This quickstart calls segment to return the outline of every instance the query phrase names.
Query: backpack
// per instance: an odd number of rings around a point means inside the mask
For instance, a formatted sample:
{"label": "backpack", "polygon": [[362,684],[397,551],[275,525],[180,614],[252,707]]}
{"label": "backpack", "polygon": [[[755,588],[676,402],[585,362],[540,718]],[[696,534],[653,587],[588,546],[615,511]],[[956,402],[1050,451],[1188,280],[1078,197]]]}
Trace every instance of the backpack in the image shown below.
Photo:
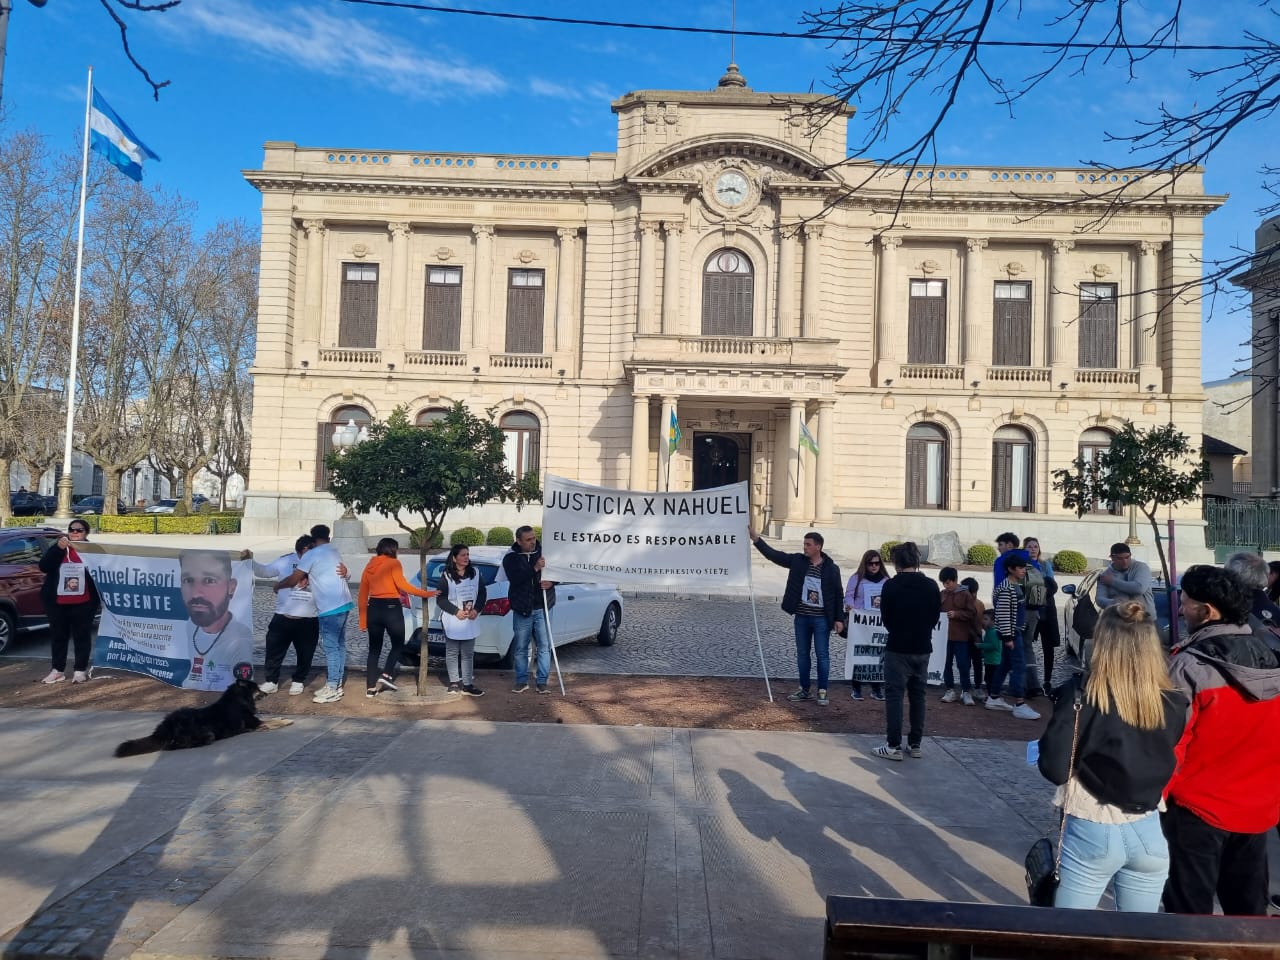
{"label": "backpack", "polygon": [[1048,592],[1045,578],[1043,574],[1037,567],[1029,564],[1026,569],[1026,575],[1023,585],[1024,599],[1028,608],[1041,608],[1046,604],[1048,597]]}

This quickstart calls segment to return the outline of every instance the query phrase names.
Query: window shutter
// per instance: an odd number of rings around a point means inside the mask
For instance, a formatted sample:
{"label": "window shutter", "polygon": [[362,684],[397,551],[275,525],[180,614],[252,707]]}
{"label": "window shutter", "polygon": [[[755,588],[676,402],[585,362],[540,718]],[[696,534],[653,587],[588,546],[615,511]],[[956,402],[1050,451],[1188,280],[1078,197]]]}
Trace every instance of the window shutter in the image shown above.
{"label": "window shutter", "polygon": [[946,301],[945,292],[940,296],[910,296],[908,322],[908,363],[941,364],[946,362]]}
{"label": "window shutter", "polygon": [[748,337],[752,335],[753,289],[754,278],[750,275],[704,272],[702,335],[707,336],[733,336]]}
{"label": "window shutter", "polygon": [[1115,368],[1117,364],[1117,305],[1114,285],[1107,285],[1102,291],[1096,291],[1101,285],[1093,285],[1090,289],[1092,296],[1086,297],[1082,290],[1079,341],[1079,366],[1087,368]]}
{"label": "window shutter", "polygon": [[931,506],[926,502],[929,441],[910,438],[907,442],[907,509],[922,509]]}
{"label": "window shutter", "polygon": [[431,268],[428,268],[424,299],[424,316],[422,345],[424,350],[458,351],[460,347],[462,289],[459,270],[458,282],[442,283],[431,283]]}
{"label": "window shutter", "polygon": [[[1032,361],[1032,333],[1030,283],[1020,283],[1014,290],[1024,295],[1020,297],[996,297],[993,302],[993,364],[999,366],[1030,366]],[[1011,282],[1005,287],[1015,287]]]}
{"label": "window shutter", "polygon": [[1006,441],[994,441],[993,446],[992,471],[992,510],[996,512],[1010,511],[1012,502],[1011,490],[1012,476],[1013,443]]}
{"label": "window shutter", "polygon": [[506,332],[506,353],[541,354],[543,349],[544,301],[544,287],[541,282],[543,271],[524,271],[528,274],[537,274],[537,285],[521,285],[516,282],[518,270],[509,273]]}
{"label": "window shutter", "polygon": [[315,491],[320,492],[327,491],[329,487],[329,473],[325,465],[325,461],[332,448],[332,436],[334,425],[330,423],[317,423],[316,454],[314,484]]}
{"label": "window shutter", "polygon": [[353,280],[347,278],[347,265],[343,265],[343,279],[341,287],[338,345],[342,347],[359,348],[373,348],[377,346],[377,318],[378,296],[377,266],[372,264],[372,279]]}

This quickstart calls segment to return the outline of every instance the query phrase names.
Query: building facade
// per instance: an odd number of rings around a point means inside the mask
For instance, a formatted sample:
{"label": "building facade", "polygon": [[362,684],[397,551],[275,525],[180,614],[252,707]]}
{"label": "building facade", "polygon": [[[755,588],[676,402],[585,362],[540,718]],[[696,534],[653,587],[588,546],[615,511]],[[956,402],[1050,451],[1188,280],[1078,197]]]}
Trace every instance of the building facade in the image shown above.
{"label": "building facade", "polygon": [[1248,270],[1232,279],[1249,294],[1252,320],[1252,385],[1251,490],[1253,498],[1280,499],[1280,214],[1266,220],[1256,228],[1254,254]]}
{"label": "building facade", "polygon": [[[623,489],[692,489],[748,480],[756,519],[782,536],[817,526],[842,550],[951,529],[972,543],[1011,527],[1091,554],[1128,531],[1125,518],[1102,513],[1077,521],[1051,489],[1051,471],[1105,446],[1121,422],[1174,423],[1198,437],[1201,423],[1199,276],[1203,220],[1223,199],[1205,195],[1200,172],[1143,175],[1141,198],[1115,208],[1109,200],[1132,176],[1062,168],[944,167],[914,170],[847,159],[849,108],[823,114],[821,96],[755,93],[732,66],[713,91],[635,91],[616,100],[617,150],[580,157],[371,152],[266,144],[263,167],[244,174],[263,196],[262,265],[247,532],[284,534],[341,512],[328,495],[322,461],[337,425],[383,418],[398,404],[424,424],[455,400],[494,413],[507,435],[510,466]],[[515,518],[495,505],[483,514],[495,521]]]}

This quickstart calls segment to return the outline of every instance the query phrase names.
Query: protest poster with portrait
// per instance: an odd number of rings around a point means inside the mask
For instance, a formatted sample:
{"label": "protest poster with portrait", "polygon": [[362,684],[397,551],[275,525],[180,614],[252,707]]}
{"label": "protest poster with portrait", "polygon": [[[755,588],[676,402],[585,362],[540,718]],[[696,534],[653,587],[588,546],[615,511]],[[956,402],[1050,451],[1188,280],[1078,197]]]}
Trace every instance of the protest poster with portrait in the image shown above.
{"label": "protest poster with portrait", "polygon": [[[884,680],[883,665],[884,649],[888,635],[882,623],[880,611],[876,608],[849,611],[848,633],[844,674],[846,679],[877,683]],[[935,625],[931,635],[932,650],[928,667],[928,684],[941,684],[945,662],[947,639],[947,621],[944,612]]]}
{"label": "protest poster with portrait", "polygon": [[622,586],[653,585],[690,588],[703,592],[719,587],[747,585],[750,577],[748,528],[750,511],[747,482],[696,491],[666,492],[629,491],[598,487],[551,475],[545,478],[542,543],[546,563],[544,577],[561,582],[606,581]]}
{"label": "protest poster with portrait", "polygon": [[96,585],[103,604],[93,659],[94,666],[134,671],[182,688],[223,691],[241,676],[253,677],[252,564],[227,551],[200,549],[183,550],[129,545],[77,544],[77,550]]}

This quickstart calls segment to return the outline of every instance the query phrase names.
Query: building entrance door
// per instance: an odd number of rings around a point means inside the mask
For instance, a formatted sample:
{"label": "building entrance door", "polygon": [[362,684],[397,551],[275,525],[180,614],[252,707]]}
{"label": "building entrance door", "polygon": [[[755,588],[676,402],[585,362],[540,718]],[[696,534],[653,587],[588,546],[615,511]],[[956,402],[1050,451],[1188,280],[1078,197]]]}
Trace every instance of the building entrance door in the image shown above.
{"label": "building entrance door", "polygon": [[693,489],[698,490],[732,484],[749,479],[751,434],[695,432],[693,442]]}

